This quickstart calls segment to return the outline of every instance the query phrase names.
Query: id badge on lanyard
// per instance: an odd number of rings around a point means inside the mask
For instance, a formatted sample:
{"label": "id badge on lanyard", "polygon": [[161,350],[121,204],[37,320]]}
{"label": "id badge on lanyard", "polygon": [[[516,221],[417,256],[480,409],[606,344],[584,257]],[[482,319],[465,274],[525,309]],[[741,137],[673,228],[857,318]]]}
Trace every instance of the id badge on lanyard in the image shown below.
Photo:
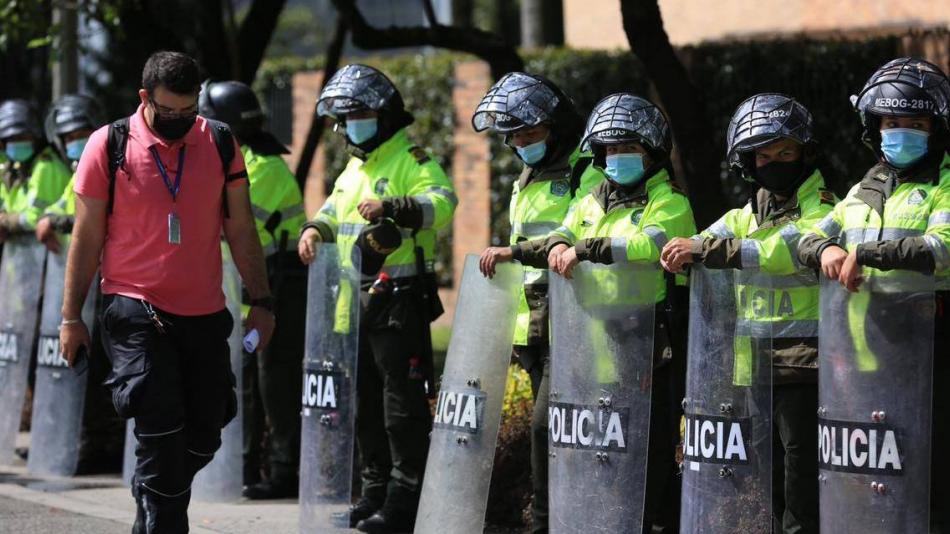
{"label": "id badge on lanyard", "polygon": [[173,209],[168,215],[167,219],[168,223],[168,244],[181,245],[181,222],[179,217],[175,211],[178,193],[180,192],[182,176],[184,166],[185,148],[183,145],[179,150],[178,159],[178,167],[176,173],[174,185],[169,178],[166,167],[161,160],[157,151],[154,146],[149,148],[161,176],[166,186],[172,197],[173,203]]}

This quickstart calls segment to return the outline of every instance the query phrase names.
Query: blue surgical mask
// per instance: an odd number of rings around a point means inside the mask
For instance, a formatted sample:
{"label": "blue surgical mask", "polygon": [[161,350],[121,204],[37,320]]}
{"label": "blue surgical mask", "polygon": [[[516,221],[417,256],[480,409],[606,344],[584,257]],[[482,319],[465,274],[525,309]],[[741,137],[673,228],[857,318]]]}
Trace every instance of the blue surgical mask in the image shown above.
{"label": "blue surgical mask", "polygon": [[547,146],[546,143],[546,139],[538,142],[521,147],[515,147],[516,151],[521,159],[528,165],[531,165],[540,161],[545,155]]}
{"label": "blue surgical mask", "polygon": [[6,155],[12,160],[16,162],[24,162],[30,159],[34,153],[33,141],[11,141],[6,143]]}
{"label": "blue surgical mask", "polygon": [[68,142],[65,146],[67,158],[74,161],[78,161],[80,158],[88,140],[88,138],[80,138]]}
{"label": "blue surgical mask", "polygon": [[358,145],[362,144],[375,136],[378,130],[378,123],[377,118],[369,118],[365,119],[346,119],[346,134],[351,143]]}
{"label": "blue surgical mask", "polygon": [[605,174],[614,182],[623,186],[632,186],[639,182],[643,177],[645,170],[643,164],[643,155],[638,153],[621,153],[606,156],[606,163]]}
{"label": "blue surgical mask", "polygon": [[881,148],[887,162],[898,168],[905,168],[911,166],[927,153],[929,132],[907,128],[889,128],[881,131]]}

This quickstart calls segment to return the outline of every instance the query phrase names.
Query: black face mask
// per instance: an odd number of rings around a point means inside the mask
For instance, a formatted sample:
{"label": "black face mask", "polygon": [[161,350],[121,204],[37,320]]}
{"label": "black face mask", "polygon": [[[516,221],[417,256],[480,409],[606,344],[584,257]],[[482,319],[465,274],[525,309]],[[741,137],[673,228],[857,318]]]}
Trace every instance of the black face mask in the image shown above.
{"label": "black face mask", "polygon": [[184,116],[178,116],[166,118],[156,112],[153,117],[152,129],[162,137],[167,140],[173,141],[183,138],[195,123],[196,119],[196,115]]}
{"label": "black face mask", "polygon": [[755,169],[753,177],[757,183],[772,193],[783,194],[789,194],[798,186],[804,171],[804,161],[801,159],[788,162],[774,161]]}

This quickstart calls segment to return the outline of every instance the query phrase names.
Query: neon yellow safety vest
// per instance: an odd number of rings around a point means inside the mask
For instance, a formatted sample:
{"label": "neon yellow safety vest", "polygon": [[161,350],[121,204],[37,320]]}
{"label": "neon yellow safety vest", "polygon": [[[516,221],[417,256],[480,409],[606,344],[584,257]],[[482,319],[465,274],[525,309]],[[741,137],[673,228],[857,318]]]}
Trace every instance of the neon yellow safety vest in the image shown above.
{"label": "neon yellow safety vest", "polygon": [[[48,146],[33,159],[29,178],[25,180],[18,180],[10,186],[6,176],[0,180],[0,211],[20,214],[20,226],[26,229],[34,229],[38,220],[45,212],[47,208],[59,200],[71,176],[70,171],[51,147]],[[17,172],[19,164],[4,160],[0,165],[0,174],[7,175]]]}
{"label": "neon yellow safety vest", "polygon": [[[306,221],[303,204],[303,198],[295,177],[282,158],[278,155],[263,155],[255,153],[248,145],[242,145],[241,149],[248,172],[251,207],[257,230],[265,256],[270,256],[278,251],[282,234],[286,232],[288,242],[292,242],[297,236],[301,227]],[[279,216],[279,224],[270,232],[266,227],[268,221],[274,216]]]}
{"label": "neon yellow safety vest", "polygon": [[75,215],[76,195],[74,189],[75,173],[69,179],[61,197],[47,209],[45,211],[44,215],[54,215],[74,217]]}
{"label": "neon yellow safety vest", "polygon": [[798,261],[797,246],[801,236],[830,212],[835,201],[827,189],[821,173],[817,170],[795,191],[799,209],[792,209],[759,227],[751,202],[741,209],[731,210],[700,234],[705,238],[740,238],[742,270],[736,277],[736,301],[738,317],[736,337],[735,382],[740,385],[750,385],[754,373],[750,338],[812,338],[818,336],[819,303],[819,281],[815,272]]}
{"label": "neon yellow safety vest", "polygon": [[313,220],[332,232],[344,265],[351,265],[350,252],[367,221],[358,213],[357,206],[362,200],[409,196],[421,205],[423,212],[422,225],[414,239],[410,228],[400,228],[403,240],[400,246],[386,258],[382,271],[394,278],[414,276],[416,272],[415,246],[421,247],[424,253],[427,272],[432,272],[438,230],[447,227],[451,221],[457,202],[453,186],[440,165],[428,154],[409,140],[403,128],[367,155],[366,161],[353,157],[337,179],[332,192]]}
{"label": "neon yellow safety vest", "polygon": [[[666,170],[662,170],[647,180],[644,194],[606,211],[598,194],[609,184],[603,182],[571,207],[562,225],[551,234],[573,243],[589,238],[609,238],[613,261],[622,261],[658,263],[662,247],[673,237],[689,237],[696,233],[695,221],[689,202],[684,194],[675,189]],[[650,282],[656,284],[655,301],[660,302],[666,298],[666,285],[662,269],[657,268]],[[617,303],[623,302],[626,296],[618,293],[613,296]],[[679,284],[685,284],[685,278],[678,275],[677,280]],[[599,291],[599,295],[608,295],[607,291]],[[601,305],[611,305],[608,301]]]}
{"label": "neon yellow safety vest", "polygon": [[[566,215],[570,206],[576,199],[571,190],[571,170],[579,158],[579,152],[575,151],[569,159],[570,164],[563,173],[552,172],[550,175],[543,171],[524,186],[521,179],[514,182],[509,208],[509,220],[511,228],[510,244],[514,245],[520,242],[543,238],[560,226]],[[548,270],[524,265],[524,284],[520,291],[520,300],[513,343],[515,345],[528,345],[533,329],[537,335],[547,332],[547,325],[536,325],[532,330],[532,315],[525,289],[533,285],[546,285],[548,281]],[[580,182],[588,190],[605,178],[602,173],[589,165],[582,175]],[[547,321],[547,314],[539,318],[536,313],[535,320]]]}

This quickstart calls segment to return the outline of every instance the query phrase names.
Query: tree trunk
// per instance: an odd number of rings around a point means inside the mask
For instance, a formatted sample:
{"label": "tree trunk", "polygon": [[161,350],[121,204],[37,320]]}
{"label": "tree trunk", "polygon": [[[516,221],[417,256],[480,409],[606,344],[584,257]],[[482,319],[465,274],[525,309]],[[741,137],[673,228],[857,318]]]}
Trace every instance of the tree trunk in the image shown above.
{"label": "tree trunk", "polygon": [[521,45],[525,48],[537,48],[546,45],[544,27],[544,0],[521,0]]}
{"label": "tree trunk", "polygon": [[241,25],[238,36],[239,80],[248,84],[252,83],[278,23],[280,15],[286,5],[286,0],[254,0],[249,9]]}
{"label": "tree trunk", "polygon": [[665,31],[657,0],[621,0],[621,9],[624,29],[631,49],[643,64],[654,86],[671,125],[695,217],[700,228],[704,228],[716,220],[728,205],[719,179],[721,158],[712,143],[712,127],[706,116],[704,100],[701,92],[691,81],[683,64],[676,55]]}
{"label": "tree trunk", "polygon": [[[325,118],[318,116],[315,105],[310,127],[294,174],[302,191],[305,189],[305,184],[326,124]],[[328,81],[338,69],[339,62],[348,28],[348,23],[346,17],[338,16],[335,31],[326,51],[321,89],[325,87]]]}
{"label": "tree trunk", "polygon": [[474,0],[452,0],[452,25],[461,28],[469,28],[474,26]]}

